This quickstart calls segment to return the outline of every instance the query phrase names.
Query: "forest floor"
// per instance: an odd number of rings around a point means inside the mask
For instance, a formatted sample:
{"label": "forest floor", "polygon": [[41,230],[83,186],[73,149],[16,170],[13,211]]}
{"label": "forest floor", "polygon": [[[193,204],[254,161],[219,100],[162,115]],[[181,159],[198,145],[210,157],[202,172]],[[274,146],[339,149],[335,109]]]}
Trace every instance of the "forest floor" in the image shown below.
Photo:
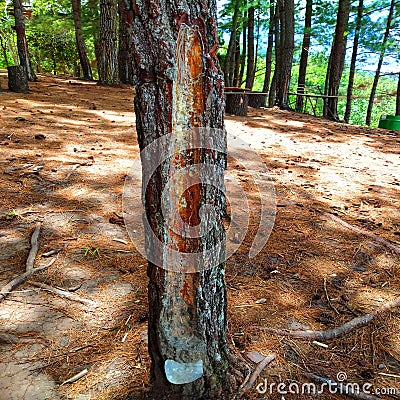
{"label": "forest floor", "polygon": [[[124,226],[122,199],[125,178],[138,152],[134,121],[132,89],[104,87],[66,77],[39,76],[39,82],[30,83],[31,93],[21,95],[7,91],[6,74],[2,71],[0,102],[0,287],[25,272],[33,231],[40,222],[39,245],[35,268],[54,262],[13,290],[0,302],[0,400],[91,399],[121,399],[130,392],[132,399],[142,399],[148,387],[149,358],[147,354],[147,287],[146,262],[136,250]],[[268,384],[281,382],[302,384],[308,382],[307,372],[337,381],[346,375],[348,383],[371,383],[375,389],[399,389],[380,398],[400,398],[400,311],[395,307],[380,315],[367,325],[324,343],[253,331],[251,325],[292,330],[324,330],[338,327],[354,318],[371,312],[400,295],[400,215],[400,134],[395,132],[341,124],[306,115],[274,109],[251,110],[248,117],[226,117],[226,127],[229,134],[249,143],[249,161],[243,151],[240,158],[230,162],[228,172],[243,185],[251,206],[251,218],[245,240],[227,262],[226,278],[229,298],[229,340],[233,354],[244,357],[252,371],[257,365],[245,358],[253,350],[265,356],[274,353],[277,357],[262,373],[246,396],[251,398],[298,399],[299,395],[274,393],[268,397],[257,392],[256,386],[268,377]],[[267,244],[257,256],[250,259],[248,253],[257,232],[261,203],[256,197],[266,189],[269,200],[269,222],[273,228]],[[250,155],[258,154],[269,172],[261,171],[259,161],[252,162]],[[76,297],[64,298],[51,292],[53,287]],[[72,383],[62,383],[86,369],[84,376]],[[327,392],[320,399],[344,398]],[[357,232],[344,225],[342,220],[362,231]],[[50,285],[40,288],[35,281]]]}

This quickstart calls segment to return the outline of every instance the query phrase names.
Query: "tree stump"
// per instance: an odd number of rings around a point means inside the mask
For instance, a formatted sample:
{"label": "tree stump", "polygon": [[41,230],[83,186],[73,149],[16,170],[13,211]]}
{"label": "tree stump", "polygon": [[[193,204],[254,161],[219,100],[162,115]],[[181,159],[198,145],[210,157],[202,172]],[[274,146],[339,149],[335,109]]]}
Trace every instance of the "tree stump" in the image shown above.
{"label": "tree stump", "polygon": [[29,92],[28,79],[27,75],[26,70],[23,66],[19,65],[17,66],[10,66],[6,69],[8,69],[8,86],[10,91],[18,93],[25,93]]}
{"label": "tree stump", "polygon": [[226,113],[231,114],[238,116],[247,116],[248,96],[247,94],[243,92],[244,93],[227,93],[226,96],[226,107],[225,109]]}
{"label": "tree stump", "polygon": [[266,107],[266,97],[267,95],[262,93],[252,92],[253,93],[249,93],[248,98],[249,96],[248,102],[248,106],[255,108],[259,108]]}

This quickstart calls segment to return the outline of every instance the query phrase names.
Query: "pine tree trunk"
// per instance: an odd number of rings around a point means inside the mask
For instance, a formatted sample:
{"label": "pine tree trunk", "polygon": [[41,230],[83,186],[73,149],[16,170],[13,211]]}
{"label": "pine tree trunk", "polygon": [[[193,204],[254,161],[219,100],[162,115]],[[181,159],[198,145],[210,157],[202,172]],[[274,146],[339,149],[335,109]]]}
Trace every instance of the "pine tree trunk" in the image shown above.
{"label": "pine tree trunk", "polygon": [[275,106],[276,97],[277,79],[281,69],[282,59],[281,42],[280,35],[281,35],[280,28],[280,21],[279,17],[280,11],[280,4],[279,0],[277,0],[276,5],[274,19],[274,27],[275,59],[275,67],[273,77],[271,83],[268,100],[268,106],[271,107]]}
{"label": "pine tree trunk", "polygon": [[99,84],[108,85],[117,85],[121,82],[119,81],[117,35],[117,23],[118,7],[117,0],[100,0],[100,57],[98,60]]}
{"label": "pine tree trunk", "polygon": [[17,46],[20,65],[24,67],[26,72],[28,81],[37,81],[37,78],[31,66],[28,49],[28,45],[26,39],[24,17],[23,12],[23,8],[21,0],[13,0],[14,15],[15,21],[15,28],[17,36]]}
{"label": "pine tree trunk", "polygon": [[391,2],[387,22],[382,43],[382,46],[374,79],[370,94],[369,99],[366,116],[366,125],[370,126],[371,122],[371,117],[375,96],[379,80],[381,68],[382,66],[385,54],[386,46],[390,31],[393,17],[394,7],[397,1],[393,0]]}
{"label": "pine tree trunk", "polygon": [[303,112],[304,98],[301,94],[304,94],[305,90],[306,74],[308,59],[311,35],[312,6],[312,0],[307,0],[306,3],[305,21],[304,32],[302,47],[300,62],[299,67],[299,71],[297,93],[299,94],[296,99],[296,111]]}
{"label": "pine tree trunk", "polygon": [[246,88],[251,89],[253,88],[254,80],[254,64],[255,60],[254,49],[254,17],[255,11],[254,7],[249,7],[248,12],[248,20],[247,27],[248,31],[247,44],[247,58],[246,81]]}
{"label": "pine tree trunk", "polygon": [[10,66],[6,69],[8,69],[8,86],[10,91],[18,93],[28,93],[29,89],[27,75],[26,71],[24,66],[17,65],[19,66]]}
{"label": "pine tree trunk", "polygon": [[396,110],[395,114],[396,116],[400,116],[400,72],[399,74],[398,83],[396,95]]}
{"label": "pine tree trunk", "polygon": [[242,85],[243,81],[245,68],[247,53],[247,13],[245,10],[244,15],[243,23],[242,40],[242,50],[240,70],[239,74],[238,85],[236,86],[240,87]]}
{"label": "pine tree trunk", "polygon": [[240,45],[240,33],[238,33],[235,42],[235,66],[234,71],[233,86],[235,87],[239,87],[240,85],[239,78],[241,62]]}
{"label": "pine tree trunk", "polygon": [[[224,197],[212,184],[196,184],[197,177],[202,182],[209,176],[207,172],[191,175],[171,181],[173,174],[186,167],[199,164],[213,167],[216,172],[215,180],[221,185],[223,181],[223,169],[226,164],[226,138],[223,128],[223,77],[216,54],[218,39],[216,23],[216,0],[171,1],[163,0],[156,4],[151,0],[136,2],[134,22],[135,111],[139,145],[142,151],[143,190],[146,214],[149,225],[146,231],[146,244],[151,261],[148,266],[149,286],[149,351],[152,361],[151,371],[152,399],[230,399],[230,394],[227,370],[228,365],[226,299],[224,279],[224,245],[207,254],[204,250],[224,241],[223,214],[226,210]],[[181,220],[197,232],[201,224],[212,223],[213,229],[206,229],[203,235],[187,238],[182,230]],[[188,363],[197,365],[197,379],[187,371],[186,376],[177,376],[170,366],[188,367]],[[220,151],[211,151],[204,148],[209,138]],[[207,214],[199,221],[199,208],[212,210],[213,216]],[[194,254],[195,262],[188,262],[187,253]],[[152,169],[151,164],[155,159],[160,168]]]}
{"label": "pine tree trunk", "polygon": [[[101,55],[100,44],[100,23],[99,0],[88,0],[87,5],[88,13],[90,17],[91,21],[90,31],[93,39],[95,57],[96,61],[95,65],[98,73]],[[94,65],[91,66],[94,67]]]}
{"label": "pine tree trunk", "polygon": [[279,66],[276,66],[278,72],[276,82],[276,97],[275,104],[279,107],[283,109],[289,108],[288,101],[289,86],[290,82],[294,50],[294,0],[278,0],[279,18],[281,32],[280,33],[280,58]]}
{"label": "pine tree trunk", "polygon": [[224,64],[224,77],[226,86],[233,86],[233,76],[235,65],[234,57],[235,53],[236,41],[238,21],[241,1],[239,0],[235,0],[234,12],[232,20],[232,25],[231,29],[229,42]]}
{"label": "pine tree trunk", "polygon": [[76,44],[81,67],[83,72],[84,79],[89,80],[93,80],[92,72],[87,53],[85,42],[83,36],[82,30],[81,13],[81,0],[72,0],[72,4],[73,16],[75,31]]}
{"label": "pine tree trunk", "polygon": [[346,102],[346,107],[344,117],[344,122],[349,123],[351,113],[352,97],[354,81],[356,66],[358,47],[360,33],[363,13],[363,0],[359,0],[359,2],[357,10],[357,14],[355,31],[353,43],[353,48],[351,61],[350,65],[348,85],[347,91]]}
{"label": "pine tree trunk", "polygon": [[127,84],[133,84],[133,62],[131,54],[131,50],[133,41],[133,31],[132,27],[133,17],[133,6],[130,0],[119,0],[119,41],[118,54],[119,76],[121,82]]}
{"label": "pine tree trunk", "polygon": [[339,6],[337,16],[337,20],[333,44],[331,49],[330,64],[327,74],[328,85],[325,93],[330,97],[326,101],[326,117],[333,120],[338,120],[337,106],[338,104],[338,97],[337,99],[341,79],[344,67],[344,62],[346,50],[346,32],[348,23],[350,7],[350,0],[339,0]]}
{"label": "pine tree trunk", "polygon": [[271,73],[272,67],[273,44],[274,42],[274,23],[275,13],[274,0],[272,0],[270,6],[270,17],[268,35],[268,41],[266,55],[266,66],[264,78],[263,91],[265,93],[269,92],[270,88]]}
{"label": "pine tree trunk", "polygon": [[254,82],[257,71],[258,54],[259,50],[260,36],[260,12],[261,11],[257,10],[257,29],[255,49],[255,57],[253,74],[254,78],[253,79],[253,84],[254,86]]}

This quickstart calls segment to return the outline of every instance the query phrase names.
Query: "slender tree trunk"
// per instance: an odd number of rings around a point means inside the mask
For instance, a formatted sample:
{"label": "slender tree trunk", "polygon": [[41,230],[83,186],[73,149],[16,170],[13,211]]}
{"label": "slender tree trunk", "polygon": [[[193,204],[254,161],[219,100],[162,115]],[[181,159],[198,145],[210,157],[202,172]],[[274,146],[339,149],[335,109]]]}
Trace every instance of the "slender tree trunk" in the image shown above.
{"label": "slender tree trunk", "polygon": [[239,76],[240,72],[241,61],[240,46],[240,33],[238,33],[236,38],[235,45],[235,64],[234,73],[233,86],[237,87],[240,86]]}
{"label": "slender tree trunk", "polygon": [[396,116],[400,116],[400,72],[399,74],[398,83],[396,97],[396,110],[395,114]]}
{"label": "slender tree trunk", "polygon": [[266,66],[264,78],[263,91],[265,93],[269,92],[271,76],[272,64],[273,47],[274,39],[274,23],[275,13],[274,0],[272,0],[270,6],[269,24],[268,37],[268,41],[266,55]]}
{"label": "slender tree trunk", "polygon": [[76,44],[79,58],[82,69],[84,79],[89,80],[93,80],[92,72],[89,60],[87,54],[86,46],[84,40],[82,31],[81,12],[81,0],[72,0],[72,4],[73,16],[75,30]]}
{"label": "slender tree trunk", "polygon": [[254,76],[253,80],[253,84],[254,82],[257,71],[257,66],[258,56],[260,37],[260,12],[257,8],[257,32],[256,37],[255,54],[255,58],[253,76]]}
{"label": "slender tree trunk", "polygon": [[387,22],[382,43],[382,46],[374,79],[370,94],[369,99],[366,116],[366,125],[370,126],[371,122],[371,117],[375,96],[379,80],[381,68],[382,66],[385,54],[387,41],[389,36],[390,31],[393,17],[394,7],[397,1],[393,0],[391,2]]}
{"label": "slender tree trunk", "polygon": [[224,77],[226,86],[233,86],[233,74],[235,66],[235,62],[234,60],[236,44],[237,29],[240,9],[241,1],[239,0],[235,0],[234,11],[232,21],[232,25],[231,29],[229,42],[225,59],[224,66]]}
{"label": "slender tree trunk", "polygon": [[15,21],[15,28],[17,36],[17,42],[18,54],[21,66],[25,68],[27,75],[28,81],[37,81],[37,78],[32,68],[29,56],[28,46],[26,38],[25,29],[24,17],[23,12],[23,8],[21,0],[13,0],[14,15]]}
{"label": "slender tree trunk", "polygon": [[273,25],[274,23],[275,51],[275,67],[270,89],[269,94],[268,103],[269,107],[275,106],[276,96],[276,92],[278,76],[280,72],[281,68],[282,60],[281,41],[280,36],[281,36],[280,27],[280,21],[279,17],[281,4],[279,0],[277,0]]}
{"label": "slender tree trunk", "polygon": [[[224,232],[222,218],[225,208],[225,199],[217,188],[202,178],[209,177],[210,169],[215,170],[217,184],[223,183],[223,169],[226,163],[226,138],[223,127],[223,80],[216,53],[218,42],[215,0],[161,1],[156,4],[151,0],[142,0],[136,3],[133,26],[134,30],[135,110],[139,145],[142,151],[143,196],[148,224],[146,232],[147,249],[150,260],[148,268],[149,284],[149,351],[152,361],[150,375],[154,399],[169,399],[190,400],[231,398],[227,372],[228,360],[227,342],[226,291],[224,281]],[[207,171],[184,175],[179,179],[172,180],[173,176],[186,168],[199,164],[205,166]],[[199,209],[205,210],[208,206],[214,216],[205,215],[199,220]],[[207,141],[214,142],[215,150],[207,150]],[[182,228],[195,230],[189,238]],[[197,233],[204,222],[204,236]],[[185,374],[176,374],[179,369],[185,370]],[[219,248],[214,248],[217,243],[222,244]],[[207,252],[212,247],[215,251]]]}
{"label": "slender tree trunk", "polygon": [[357,56],[359,39],[361,27],[363,12],[363,0],[359,0],[359,2],[357,10],[357,14],[355,32],[354,36],[352,57],[350,65],[348,85],[347,93],[346,106],[344,117],[344,122],[349,123],[351,113],[352,97],[356,67]]}
{"label": "slender tree trunk", "polygon": [[100,0],[100,59],[98,60],[99,76],[99,83],[105,85],[117,85],[121,82],[119,80],[118,59],[117,34],[117,13],[118,9],[117,0]]}
{"label": "slender tree trunk", "polygon": [[242,49],[241,62],[239,76],[239,82],[238,87],[240,87],[244,81],[244,74],[247,55],[247,13],[245,10],[244,15],[243,23],[242,40]]}
{"label": "slender tree trunk", "polygon": [[301,112],[303,111],[304,101],[304,97],[300,95],[305,93],[306,72],[307,68],[308,58],[310,44],[311,34],[312,8],[312,0],[307,0],[306,3],[305,21],[304,32],[302,47],[300,62],[299,67],[299,71],[297,93],[299,94],[296,99],[296,111]]}
{"label": "slender tree trunk", "polygon": [[325,91],[328,96],[332,96],[327,99],[326,102],[325,116],[330,119],[334,120],[338,120],[337,106],[338,104],[338,97],[337,99],[341,79],[344,67],[344,62],[346,50],[346,32],[348,23],[350,7],[350,0],[339,0],[339,6],[337,16],[337,20],[333,44],[331,50],[329,66],[327,73],[327,84]]}
{"label": "slender tree trunk", "polygon": [[98,71],[100,62],[101,55],[100,42],[100,11],[99,0],[88,0],[87,5],[90,15],[92,23],[91,24],[91,34],[93,38],[95,58],[96,58],[97,71]]}
{"label": "slender tree trunk", "polygon": [[275,104],[279,107],[283,109],[289,108],[288,101],[289,86],[290,82],[293,59],[294,47],[294,0],[278,0],[279,8],[279,19],[281,31],[280,34],[280,60],[276,84],[276,97]]}
{"label": "slender tree trunk", "polygon": [[254,47],[254,17],[255,11],[254,7],[249,7],[248,12],[248,22],[247,26],[248,30],[247,45],[247,58],[246,81],[246,88],[251,89],[253,88],[254,80],[254,66],[255,62]]}
{"label": "slender tree trunk", "polygon": [[119,0],[119,41],[118,54],[119,76],[121,82],[127,84],[133,84],[133,62],[131,52],[133,41],[133,31],[132,27],[133,19],[133,7],[130,0]]}

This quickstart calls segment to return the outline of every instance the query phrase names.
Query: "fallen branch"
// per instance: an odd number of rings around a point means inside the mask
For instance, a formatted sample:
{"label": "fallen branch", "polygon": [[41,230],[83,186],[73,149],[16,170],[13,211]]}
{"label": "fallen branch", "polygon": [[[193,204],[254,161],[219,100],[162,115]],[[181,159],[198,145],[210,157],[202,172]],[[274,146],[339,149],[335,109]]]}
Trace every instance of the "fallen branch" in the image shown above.
{"label": "fallen branch", "polygon": [[276,355],[272,353],[264,358],[257,366],[246,383],[243,387],[242,389],[242,393],[243,393],[249,390],[253,385],[261,373],[266,367],[268,365],[273,361],[275,360],[276,356]]}
{"label": "fallen branch", "polygon": [[355,399],[370,400],[380,400],[383,398],[379,397],[373,396],[364,392],[364,391],[354,389],[354,384],[348,384],[341,382],[340,383],[333,381],[330,379],[321,377],[316,375],[312,373],[305,373],[306,377],[316,382],[327,385],[327,393],[329,390],[334,393],[343,394],[347,396]]}
{"label": "fallen branch", "polygon": [[26,263],[26,270],[27,272],[32,270],[33,269],[35,260],[39,249],[38,240],[39,235],[41,227],[41,223],[37,223],[34,231],[31,238],[31,249],[28,256]]}
{"label": "fallen branch", "polygon": [[4,286],[0,289],[0,301],[1,301],[16,287],[24,282],[33,274],[37,272],[45,269],[51,266],[56,260],[54,257],[47,265],[33,269],[29,270],[13,279],[13,280]]}
{"label": "fallen branch", "polygon": [[400,254],[400,246],[398,246],[384,239],[379,236],[368,231],[351,225],[340,218],[330,213],[323,213],[323,215],[345,227],[357,233],[361,234],[370,238],[384,246],[390,249],[399,254]]}
{"label": "fallen branch", "polygon": [[93,305],[97,304],[93,301],[85,298],[83,298],[73,293],[68,292],[48,285],[41,282],[37,282],[33,281],[29,282],[34,286],[41,288],[49,292],[64,298],[87,305]]}
{"label": "fallen branch", "polygon": [[287,330],[256,326],[249,327],[251,330],[271,333],[274,334],[308,340],[327,341],[348,333],[359,327],[364,326],[389,309],[400,306],[400,297],[398,297],[393,300],[384,304],[373,312],[353,319],[338,328],[323,331],[297,330]]}
{"label": "fallen branch", "polygon": [[62,383],[61,384],[60,386],[63,386],[64,384],[73,383],[80,379],[88,373],[88,369],[85,369],[80,372]]}
{"label": "fallen branch", "polygon": [[327,300],[328,304],[331,308],[333,310],[337,313],[335,314],[340,314],[338,310],[334,306],[331,301],[327,290],[327,281],[325,277],[324,279],[324,290],[325,296]]}

